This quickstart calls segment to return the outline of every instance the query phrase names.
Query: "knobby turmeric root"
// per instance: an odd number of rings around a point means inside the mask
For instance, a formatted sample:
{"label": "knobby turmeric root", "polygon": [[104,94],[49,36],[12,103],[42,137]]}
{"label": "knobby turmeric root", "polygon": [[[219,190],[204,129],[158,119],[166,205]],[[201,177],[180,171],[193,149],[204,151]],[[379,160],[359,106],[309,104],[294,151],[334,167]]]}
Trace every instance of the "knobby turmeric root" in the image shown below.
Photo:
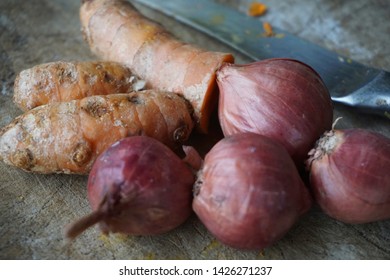
{"label": "knobby turmeric root", "polygon": [[16,118],[12,123],[0,130],[0,158],[6,163],[20,168],[26,171],[42,173],[66,173],[87,174],[98,155],[118,140],[127,136],[144,135],[152,137],[162,142],[174,150],[188,138],[193,128],[192,108],[189,102],[179,94],[150,90],[124,94],[118,94],[93,96],[67,102],[59,102],[40,106],[33,109]]}
{"label": "knobby turmeric root", "polygon": [[180,41],[158,24],[144,17],[129,2],[122,0],[84,0],[80,10],[81,23],[84,36],[94,53],[105,60],[120,62],[128,66],[138,75],[147,82],[147,87],[181,93],[190,101],[194,109],[198,129],[203,132],[207,131],[210,116],[216,105],[218,97],[215,75],[215,71],[225,62],[232,63],[234,59],[231,54],[216,52],[210,52]]}
{"label": "knobby turmeric root", "polygon": [[38,65],[32,68],[21,71],[16,77],[14,85],[14,103],[25,112],[35,107],[52,102],[64,101],[68,101],[94,95],[103,95],[115,93],[124,93],[133,91],[143,89],[145,81],[141,80],[126,67],[121,64],[113,62],[67,62],[59,61]]}

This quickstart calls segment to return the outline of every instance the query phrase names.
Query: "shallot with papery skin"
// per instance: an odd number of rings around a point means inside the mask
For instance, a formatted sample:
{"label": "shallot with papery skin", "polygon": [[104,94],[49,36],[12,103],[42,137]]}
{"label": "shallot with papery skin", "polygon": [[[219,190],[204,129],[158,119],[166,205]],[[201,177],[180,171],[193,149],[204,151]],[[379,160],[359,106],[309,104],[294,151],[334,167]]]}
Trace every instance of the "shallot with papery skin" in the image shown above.
{"label": "shallot with papery skin", "polygon": [[307,162],[307,166],[310,172],[310,182],[316,202],[330,216],[340,221],[348,223],[367,223],[390,218],[390,139],[378,133],[362,129],[348,129],[344,130],[332,130],[324,134],[310,153],[310,157]]}
{"label": "shallot with papery skin", "polygon": [[307,159],[307,154],[314,145],[317,139],[326,131],[331,129],[333,118],[333,107],[330,95],[320,76],[309,66],[297,60],[282,58],[274,58],[243,65],[224,64],[217,73],[217,82],[220,90],[219,111],[220,123],[225,136],[241,132],[253,132],[267,136],[279,142],[285,147],[296,163],[301,164]]}
{"label": "shallot with papery skin", "polygon": [[152,235],[161,234],[176,228],[186,220],[192,212],[192,188],[196,177],[190,167],[166,146],[152,138],[144,136],[135,136],[122,139],[114,144],[98,157],[91,170],[88,180],[88,196],[93,212],[85,217],[74,223],[67,229],[66,236],[71,239],[75,238],[90,226],[99,223],[103,233],[116,232],[134,235]]}
{"label": "shallot with papery skin", "polygon": [[245,249],[261,249],[271,245],[284,236],[287,232],[297,221],[299,217],[311,208],[312,200],[308,190],[300,178],[298,171],[293,161],[283,146],[262,135],[251,133],[239,133],[220,140],[209,152],[206,156],[202,168],[198,174],[198,178],[195,184],[193,206],[194,211],[206,227],[218,240],[231,247]]}

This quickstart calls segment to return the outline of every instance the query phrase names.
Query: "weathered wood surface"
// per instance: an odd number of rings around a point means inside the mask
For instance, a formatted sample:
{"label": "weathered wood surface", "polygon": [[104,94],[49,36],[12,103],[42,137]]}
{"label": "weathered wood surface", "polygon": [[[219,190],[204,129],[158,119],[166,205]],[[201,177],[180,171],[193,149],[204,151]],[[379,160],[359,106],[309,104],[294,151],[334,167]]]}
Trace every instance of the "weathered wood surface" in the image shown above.
{"label": "weathered wood surface", "polygon": [[[69,247],[64,242],[63,229],[68,223],[89,212],[90,208],[86,198],[86,176],[59,175],[39,175],[26,173],[0,162],[0,259],[7,259],[390,259],[390,220],[363,225],[348,225],[332,220],[315,207],[281,240],[270,248],[261,251],[242,251],[229,248],[216,242],[194,215],[183,225],[170,233],[153,237],[131,237],[120,235],[102,236],[96,227],[87,231]],[[19,71],[45,62],[61,60],[95,60],[82,38],[78,14],[79,0],[0,0],[0,127],[5,125],[22,112],[12,103],[13,83],[15,76]],[[390,23],[387,18],[390,8],[387,1],[358,1],[317,0],[313,1],[295,0],[275,1],[266,1],[270,11],[262,18],[277,26],[371,66],[390,70]],[[174,21],[144,7],[137,6],[147,15],[161,22],[182,39],[210,49],[229,51],[227,47]],[[335,117],[343,116],[343,120],[338,124],[337,128],[360,127],[372,129],[390,137],[390,121],[357,113],[336,105]],[[238,1],[226,0],[222,2],[244,12],[249,1]],[[235,53],[238,62],[247,62],[246,58]],[[212,142],[203,139],[205,148],[211,147]]]}

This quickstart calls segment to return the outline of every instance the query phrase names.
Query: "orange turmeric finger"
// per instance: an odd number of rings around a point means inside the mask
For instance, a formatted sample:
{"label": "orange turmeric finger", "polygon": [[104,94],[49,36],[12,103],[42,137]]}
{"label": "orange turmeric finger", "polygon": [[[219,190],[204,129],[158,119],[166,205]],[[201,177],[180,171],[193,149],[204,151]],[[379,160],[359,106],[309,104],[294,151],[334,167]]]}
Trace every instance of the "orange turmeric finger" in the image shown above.
{"label": "orange turmeric finger", "polygon": [[103,95],[121,92],[123,93],[132,91],[142,89],[145,82],[141,80],[126,67],[122,64],[111,62],[67,62],[59,61],[38,65],[20,72],[15,79],[14,88],[14,103],[24,111],[26,111],[38,106],[52,102],[67,101],[93,95]]}
{"label": "orange turmeric finger", "polygon": [[193,127],[192,110],[190,103],[179,94],[152,90],[146,90],[124,94],[119,94],[92,96],[77,100],[47,104],[33,109],[16,118],[12,123],[0,130],[0,158],[6,163],[28,171],[42,173],[68,173],[87,174],[98,155],[118,140],[128,136],[137,135],[144,135],[152,137],[160,141],[175,150],[188,139]]}
{"label": "orange turmeric finger", "polygon": [[146,18],[137,11],[129,2],[121,0],[84,0],[80,10],[80,16],[84,37],[89,44],[92,51],[103,59],[123,63],[129,67],[139,76],[147,82],[147,87],[157,88],[166,91],[171,91],[180,93],[192,103],[194,109],[197,125],[200,130],[206,133],[211,112],[215,109],[218,94],[216,85],[215,72],[224,62],[232,63],[234,59],[231,54],[216,52],[210,52],[188,44],[177,39],[160,25]]}

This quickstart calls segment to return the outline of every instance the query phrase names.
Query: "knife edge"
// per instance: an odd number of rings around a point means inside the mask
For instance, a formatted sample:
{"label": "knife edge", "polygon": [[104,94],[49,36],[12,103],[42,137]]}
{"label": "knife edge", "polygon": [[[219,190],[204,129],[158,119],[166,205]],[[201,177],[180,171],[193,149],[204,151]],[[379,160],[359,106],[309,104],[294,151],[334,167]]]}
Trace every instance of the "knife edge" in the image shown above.
{"label": "knife edge", "polygon": [[180,22],[216,39],[254,61],[277,57],[283,57],[297,59],[309,65],[319,73],[330,92],[333,101],[389,118],[390,114],[390,73],[373,67],[369,67],[284,31],[273,26],[275,33],[284,35],[277,37],[269,37],[261,36],[262,28],[262,23],[257,19],[246,15],[227,6],[207,0],[172,0],[168,1],[154,0],[134,0],[137,2],[171,17]]}

